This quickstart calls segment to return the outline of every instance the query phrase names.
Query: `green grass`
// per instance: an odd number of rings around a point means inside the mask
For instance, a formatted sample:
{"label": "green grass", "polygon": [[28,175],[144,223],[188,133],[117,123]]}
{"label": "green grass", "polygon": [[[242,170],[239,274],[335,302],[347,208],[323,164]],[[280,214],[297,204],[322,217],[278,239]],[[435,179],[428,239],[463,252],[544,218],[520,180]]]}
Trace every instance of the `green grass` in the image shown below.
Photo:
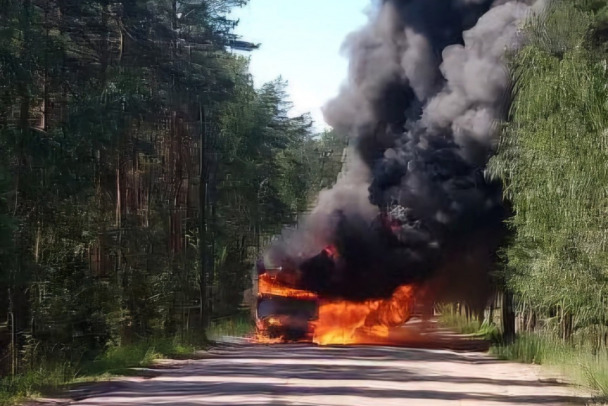
{"label": "green grass", "polygon": [[156,359],[165,357],[174,358],[192,357],[197,349],[193,344],[184,344],[181,340],[177,339],[154,339],[130,345],[111,347],[103,355],[92,361],[85,362],[77,367],[67,364],[42,365],[35,369],[19,375],[0,379],[0,406],[13,405],[24,399],[38,396],[42,393],[49,394],[59,393],[69,385],[75,383],[92,382],[119,375],[133,375],[139,373],[131,368],[150,367]]}
{"label": "green grass", "polygon": [[447,311],[442,311],[439,317],[439,323],[444,326],[452,329],[459,333],[464,334],[475,334],[479,332],[482,327],[482,324],[478,322],[480,321],[468,319],[460,314],[454,313]]}
{"label": "green grass", "polygon": [[217,340],[224,336],[237,337],[246,337],[252,335],[255,329],[254,323],[252,321],[249,313],[242,313],[234,316],[227,317],[212,321],[208,330],[208,337],[212,340]]}
{"label": "green grass", "polygon": [[78,374],[87,377],[97,377],[101,375],[124,375],[127,369],[137,367],[146,367],[151,366],[154,360],[165,357],[176,358],[180,358],[193,355],[196,350],[195,346],[191,344],[185,344],[177,339],[156,339],[125,346],[111,347],[100,357],[93,361],[83,364]]}
{"label": "green grass", "polygon": [[[202,344],[195,336],[184,340],[178,338],[172,339],[153,339],[123,346],[114,346],[107,349],[105,353],[94,360],[83,363],[75,367],[69,364],[51,365],[42,365],[36,369],[12,378],[0,378],[0,406],[17,404],[21,400],[40,395],[41,393],[50,394],[59,392],[67,386],[74,383],[91,382],[108,378],[114,376],[139,374],[133,368],[151,367],[155,359],[163,358],[178,358],[191,357]],[[212,322],[207,332],[208,338],[213,340],[223,336],[244,337],[253,334],[254,327],[249,314],[242,313],[235,316],[219,319]]]}
{"label": "green grass", "polygon": [[[113,376],[140,374],[132,368],[150,367],[157,358],[179,358],[192,357],[198,348],[205,344],[194,336],[187,339],[152,339],[128,345],[110,347],[100,356],[94,360],[83,363],[77,366],[73,366],[67,363],[56,365],[42,365],[36,369],[12,378],[0,378],[0,406],[13,405],[27,398],[38,396],[42,393],[51,394],[60,392],[69,385],[76,383],[92,382],[109,378]],[[213,340],[224,336],[243,337],[253,334],[254,326],[249,314],[242,313],[235,316],[219,319],[212,322],[207,332],[208,338]]]}
{"label": "green grass", "polygon": [[546,362],[550,352],[551,344],[545,339],[535,335],[520,335],[513,343],[505,344],[499,342],[492,346],[490,353],[500,359],[516,361],[518,362],[536,364],[542,364]]}
{"label": "green grass", "polygon": [[26,398],[37,396],[42,392],[47,393],[57,393],[68,382],[74,380],[76,376],[75,370],[67,363],[66,364],[46,365],[27,372],[27,373],[12,377],[0,378],[0,405],[13,405]]}
{"label": "green grass", "polygon": [[454,311],[453,307],[450,305],[439,306],[439,323],[443,326],[451,329],[461,334],[470,334],[487,339],[492,341],[497,340],[500,334],[496,325],[485,321],[482,323],[475,319],[470,319]]}
{"label": "green grass", "polygon": [[576,345],[565,342],[550,335],[534,334],[526,334],[518,337],[512,344],[496,344],[490,349],[491,354],[501,359],[543,365],[558,372],[572,383],[597,391],[601,401],[608,400],[608,348],[594,349],[586,345]]}

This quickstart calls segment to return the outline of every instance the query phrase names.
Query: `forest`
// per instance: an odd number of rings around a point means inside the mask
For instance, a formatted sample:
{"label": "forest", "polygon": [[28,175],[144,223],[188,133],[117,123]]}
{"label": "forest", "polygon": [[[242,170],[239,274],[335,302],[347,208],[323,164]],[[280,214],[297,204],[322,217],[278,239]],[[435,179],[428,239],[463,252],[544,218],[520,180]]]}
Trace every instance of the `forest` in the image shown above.
{"label": "forest", "polygon": [[[172,353],[208,343],[210,325],[224,318],[243,315],[244,292],[250,288],[256,260],[267,243],[311,208],[320,190],[333,184],[342,167],[347,138],[334,130],[317,133],[309,115],[292,116],[285,82],[280,78],[256,88],[249,70],[249,54],[259,46],[235,35],[230,10],[246,5],[247,0],[0,0],[0,393],[31,395],[45,377],[65,381],[75,376],[124,366],[119,364],[90,365],[124,349],[141,352],[135,362],[163,351]],[[578,372],[581,383],[608,394],[608,0],[554,0],[521,28],[524,45],[506,56],[512,82],[511,105],[485,176],[502,184],[505,205],[508,209],[507,234],[496,256],[493,283],[504,299],[502,317],[486,316],[482,326],[500,329],[492,350],[500,358],[565,366]]]}
{"label": "forest", "polygon": [[239,313],[245,290],[251,286],[251,272],[261,247],[285,225],[293,224],[321,188],[332,182],[340,169],[345,140],[330,132],[315,135],[310,116],[289,116],[290,104],[282,78],[255,89],[248,67],[248,52],[258,47],[233,35],[236,22],[227,17],[232,9],[246,4],[241,0],[182,1],[36,0],[7,0],[0,3],[0,376],[17,375],[58,365],[79,365],[109,350],[156,338],[179,338],[181,342],[204,343],[206,327],[215,319]]}

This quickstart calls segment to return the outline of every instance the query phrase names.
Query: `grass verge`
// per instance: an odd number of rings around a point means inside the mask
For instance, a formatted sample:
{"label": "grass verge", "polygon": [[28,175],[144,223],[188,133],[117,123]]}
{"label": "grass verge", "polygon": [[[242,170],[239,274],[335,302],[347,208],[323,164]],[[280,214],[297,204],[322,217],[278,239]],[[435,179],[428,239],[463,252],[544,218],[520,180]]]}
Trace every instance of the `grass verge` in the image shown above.
{"label": "grass verge", "polygon": [[12,377],[0,378],[0,405],[14,405],[30,397],[38,396],[41,392],[52,393],[57,391],[68,382],[74,379],[76,373],[71,366],[67,364],[59,364],[55,365],[49,365],[28,371],[27,373]]}
{"label": "grass verge", "polygon": [[[184,340],[176,339],[153,339],[129,345],[111,347],[103,354],[94,360],[75,366],[68,363],[60,364],[43,364],[37,368],[13,377],[0,378],[0,406],[14,405],[28,398],[40,396],[40,394],[53,394],[62,392],[67,386],[76,383],[94,382],[114,376],[135,374],[133,368],[150,367],[154,360],[160,358],[183,358],[192,356],[200,345],[196,340]],[[254,330],[254,325],[248,313],[242,313],[237,315],[212,321],[207,331],[207,335],[210,340],[216,340],[223,336],[244,337],[251,335]]]}
{"label": "grass verge", "polygon": [[448,306],[440,309],[439,323],[444,326],[463,334],[470,334],[490,340],[493,344],[490,350],[490,354],[500,359],[525,363],[542,365],[564,377],[571,383],[597,392],[599,403],[608,402],[608,347],[594,348],[588,345],[568,343],[548,333],[522,334],[518,336],[516,340],[510,343],[503,343],[499,330],[497,326],[468,319],[454,311]]}
{"label": "grass verge", "polygon": [[181,358],[193,355],[196,350],[195,346],[191,344],[185,344],[177,339],[154,339],[130,345],[109,348],[105,353],[93,361],[85,362],[76,367],[68,363],[58,364],[44,364],[25,373],[12,377],[0,378],[0,406],[14,405],[28,398],[36,397],[42,394],[56,394],[61,392],[70,385],[76,383],[94,382],[118,375],[134,375],[133,368],[142,367],[149,367],[155,359],[166,357],[175,358]]}
{"label": "grass verge", "polygon": [[126,346],[112,347],[94,361],[88,362],[82,365],[77,374],[86,377],[98,377],[104,375],[124,375],[129,368],[151,366],[154,360],[165,357],[174,358],[180,358],[193,355],[196,350],[195,346],[191,344],[185,344],[176,339],[160,339],[146,341]]}
{"label": "grass verge", "polygon": [[596,391],[600,401],[604,402],[608,401],[608,349],[604,348],[596,349],[586,345],[575,345],[556,338],[548,334],[521,334],[514,342],[507,344],[498,343],[491,347],[490,353],[500,359],[543,365],[558,372],[572,383]]}
{"label": "grass verge", "polygon": [[485,321],[480,323],[477,319],[470,319],[454,311],[453,307],[449,305],[439,306],[439,320],[440,325],[451,329],[461,334],[470,334],[480,338],[484,338],[493,342],[499,339],[500,332],[498,328],[495,324]]}
{"label": "grass verge", "polygon": [[222,318],[212,321],[208,330],[208,338],[211,340],[218,340],[222,337],[247,337],[252,335],[255,329],[255,326],[248,312],[246,313],[240,313],[234,316]]}

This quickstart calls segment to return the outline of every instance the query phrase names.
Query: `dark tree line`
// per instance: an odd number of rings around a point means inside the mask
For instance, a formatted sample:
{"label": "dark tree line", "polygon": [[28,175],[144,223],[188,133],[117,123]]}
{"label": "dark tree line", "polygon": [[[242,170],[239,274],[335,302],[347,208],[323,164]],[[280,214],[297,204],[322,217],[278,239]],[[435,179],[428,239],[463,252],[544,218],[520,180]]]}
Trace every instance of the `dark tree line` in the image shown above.
{"label": "dark tree line", "polygon": [[75,361],[96,356],[110,344],[119,345],[151,337],[194,334],[202,338],[208,319],[232,313],[241,305],[243,291],[248,287],[250,269],[262,245],[283,226],[295,221],[297,213],[306,210],[314,193],[336,175],[344,141],[330,133],[314,137],[308,116],[290,117],[285,85],[280,79],[255,90],[245,58],[231,51],[231,45],[242,48],[243,44],[232,32],[236,22],[226,17],[231,8],[245,4],[245,0],[122,0],[0,0],[0,375],[49,359]]}

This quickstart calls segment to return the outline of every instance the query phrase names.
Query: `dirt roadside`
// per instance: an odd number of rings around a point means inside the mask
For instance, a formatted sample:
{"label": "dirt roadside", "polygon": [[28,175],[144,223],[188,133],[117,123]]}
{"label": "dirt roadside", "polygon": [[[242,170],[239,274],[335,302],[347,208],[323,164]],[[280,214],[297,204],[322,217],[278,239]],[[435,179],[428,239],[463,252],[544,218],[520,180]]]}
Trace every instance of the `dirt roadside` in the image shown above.
{"label": "dirt roadside", "polygon": [[172,366],[158,370],[156,376],[151,378],[127,377],[93,386],[79,394],[70,402],[53,403],[86,406],[174,405],[179,406],[208,405],[321,405],[376,406],[409,405],[581,405],[590,404],[584,394],[553,379],[544,379],[538,367],[497,361],[483,353],[430,349],[417,349],[375,346],[345,347],[318,347],[306,345],[265,346],[257,345],[229,345],[212,349],[204,359],[181,361],[165,361],[161,364]]}
{"label": "dirt roadside", "polygon": [[521,406],[544,405],[591,405],[590,395],[584,391],[562,383],[558,377],[550,377],[541,367],[499,361],[487,355],[488,342],[468,336],[458,335],[436,326],[427,329],[414,323],[392,331],[391,341],[402,346],[348,346],[324,347],[302,344],[266,346],[244,342],[219,345],[203,353],[195,360],[161,360],[155,369],[142,371],[144,376],[116,378],[108,382],[74,388],[67,399],[46,400],[42,403],[31,403],[27,406],[53,405],[94,406],[170,405],[181,406],[208,405],[242,406],[265,405],[385,406],[420,405]]}

